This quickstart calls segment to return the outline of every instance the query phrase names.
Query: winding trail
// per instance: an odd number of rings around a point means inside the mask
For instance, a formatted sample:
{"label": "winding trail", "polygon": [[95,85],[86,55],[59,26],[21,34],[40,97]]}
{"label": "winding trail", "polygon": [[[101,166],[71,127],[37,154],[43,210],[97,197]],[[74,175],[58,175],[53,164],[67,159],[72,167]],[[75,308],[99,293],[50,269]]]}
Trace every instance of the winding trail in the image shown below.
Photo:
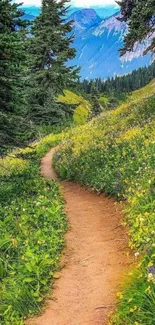
{"label": "winding trail", "polygon": [[55,150],[53,149],[41,160],[41,171],[43,176],[49,179],[56,179],[60,184],[66,203],[66,211],[70,224],[70,229],[66,236],[66,248],[63,255],[63,266],[59,279],[55,281],[54,289],[42,315],[33,319],[28,321],[28,325],[108,325],[109,314],[114,310],[116,303],[116,293],[131,262],[131,257],[126,254],[128,249],[127,244],[128,238],[125,230],[121,225],[122,216],[120,208],[116,210],[115,201],[102,194],[98,195],[91,190],[86,189],[80,185],[66,181],[60,183],[51,165],[51,160]]}

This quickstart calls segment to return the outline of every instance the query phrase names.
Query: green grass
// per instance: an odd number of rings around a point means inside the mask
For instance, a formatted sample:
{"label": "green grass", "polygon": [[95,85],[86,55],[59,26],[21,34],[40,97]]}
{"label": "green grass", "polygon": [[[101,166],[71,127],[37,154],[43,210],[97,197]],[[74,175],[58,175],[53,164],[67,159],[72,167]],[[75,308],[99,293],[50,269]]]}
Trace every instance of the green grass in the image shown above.
{"label": "green grass", "polygon": [[102,106],[103,104],[103,107],[107,107],[107,106],[109,99],[108,97],[104,96],[100,96],[99,101]]}
{"label": "green grass", "polygon": [[142,98],[148,97],[154,93],[155,93],[155,79],[153,79],[149,84],[142,88],[131,93],[128,97],[128,98],[130,102],[133,101],[138,101]]}
{"label": "green grass", "polygon": [[73,104],[77,105],[77,108],[75,109],[73,118],[75,123],[78,124],[82,124],[86,122],[88,118],[90,113],[91,107],[90,103],[83,97],[72,92],[73,91],[65,90],[64,93],[64,95],[59,95],[58,100],[63,103],[69,104]]}
{"label": "green grass", "polygon": [[134,274],[130,275],[130,279],[120,295],[121,299],[117,310],[110,324],[121,325],[154,325],[155,321],[155,232],[154,228],[155,212],[155,107],[155,90],[154,81],[145,87],[131,94],[127,102],[121,105],[115,110],[101,114],[99,118],[95,119],[73,132],[68,141],[65,141],[59,150],[59,158],[54,161],[56,169],[62,179],[67,179],[79,182],[94,189],[99,192],[103,191],[118,198],[120,200],[127,201],[124,208],[124,224],[128,225],[130,238],[129,244],[139,256],[141,262]]}
{"label": "green grass", "polygon": [[40,159],[48,149],[56,144],[60,140],[54,135],[50,137],[50,144],[48,138],[37,145],[35,149],[28,148],[11,154],[21,158],[12,158],[8,157],[0,161],[0,176],[1,180],[0,195],[0,234],[1,232],[0,244],[0,325],[23,325],[24,318],[39,312],[50,287],[56,271],[59,270],[59,259],[61,251],[64,246],[64,234],[67,229],[67,220],[63,208],[64,203],[57,185],[54,181],[49,181],[44,179],[40,176],[39,169]]}

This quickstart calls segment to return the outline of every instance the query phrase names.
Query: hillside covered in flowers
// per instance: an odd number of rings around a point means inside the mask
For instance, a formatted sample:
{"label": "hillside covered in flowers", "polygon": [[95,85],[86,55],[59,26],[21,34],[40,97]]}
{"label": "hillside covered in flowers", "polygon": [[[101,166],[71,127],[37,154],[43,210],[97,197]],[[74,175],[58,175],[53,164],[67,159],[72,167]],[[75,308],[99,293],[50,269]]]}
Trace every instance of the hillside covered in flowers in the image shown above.
{"label": "hillside covered in flowers", "polygon": [[125,284],[125,289],[117,295],[120,300],[118,309],[111,324],[120,325],[142,324],[153,325],[155,317],[154,311],[155,301],[155,233],[154,229],[155,211],[155,105],[155,84],[153,80],[150,84],[129,96],[126,102],[113,111],[102,113],[100,117],[94,119],[83,126],[61,145],[55,156],[54,163],[57,171],[62,179],[68,179],[72,181],[77,181],[99,192],[105,192],[109,195],[115,196],[122,204],[124,212],[124,220],[123,225],[127,226],[129,230],[130,238],[129,246],[134,250],[133,253],[138,260],[137,265],[130,274],[128,284]]}

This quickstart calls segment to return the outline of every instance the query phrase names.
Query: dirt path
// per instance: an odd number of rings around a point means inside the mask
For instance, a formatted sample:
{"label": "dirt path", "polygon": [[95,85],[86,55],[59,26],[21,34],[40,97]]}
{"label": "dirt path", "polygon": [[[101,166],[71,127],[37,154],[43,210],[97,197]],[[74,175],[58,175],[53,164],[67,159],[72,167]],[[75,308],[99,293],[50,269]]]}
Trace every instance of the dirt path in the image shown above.
{"label": "dirt path", "polygon": [[[120,225],[121,219],[121,215],[120,211],[116,211],[116,207],[113,199],[109,199],[104,195],[99,195],[76,184],[64,181],[66,182],[61,182],[63,195],[66,201],[66,211],[71,225],[70,230],[66,236],[66,241],[67,245],[64,256],[64,261],[65,267],[62,269],[60,278],[56,280],[54,289],[52,295],[53,300],[49,300],[42,316],[29,321],[28,324],[39,325],[108,325],[108,316],[114,308],[116,303],[116,293],[123,278],[124,273],[131,262],[131,258],[126,256],[127,248],[127,236],[124,229]],[[42,159],[41,166],[42,175],[47,178],[51,179],[56,178],[55,172],[51,167],[51,159],[54,151],[53,149]]]}

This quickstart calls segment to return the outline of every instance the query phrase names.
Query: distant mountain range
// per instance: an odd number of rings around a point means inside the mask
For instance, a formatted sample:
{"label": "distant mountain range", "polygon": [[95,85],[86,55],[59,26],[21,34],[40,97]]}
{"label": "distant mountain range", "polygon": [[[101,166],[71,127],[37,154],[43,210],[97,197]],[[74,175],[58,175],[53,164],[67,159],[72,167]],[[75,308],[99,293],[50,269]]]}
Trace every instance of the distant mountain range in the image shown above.
{"label": "distant mountain range", "polygon": [[81,77],[90,79],[99,77],[103,78],[111,77],[115,75],[120,75],[128,73],[135,69],[150,64],[150,55],[143,56],[143,52],[145,45],[136,45],[133,53],[127,53],[124,57],[120,58],[119,49],[123,46],[123,42],[124,36],[127,31],[127,25],[117,19],[119,15],[119,13],[113,15],[105,19],[101,19],[93,9],[83,9],[72,14],[69,19],[74,20],[73,27],[74,34],[75,36],[75,40],[73,46],[77,49],[76,57],[70,62],[72,65],[76,65],[81,66]]}
{"label": "distant mountain range", "polygon": [[[75,10],[78,8],[71,8],[72,14],[66,19],[73,20],[73,31],[75,39],[73,45],[76,49],[76,57],[67,64],[81,66],[81,70],[80,74],[82,79],[86,78],[89,79],[100,77],[103,79],[117,75],[122,75],[130,72],[133,70],[146,65],[149,65],[150,61],[150,54],[143,56],[143,51],[145,48],[145,41],[143,45],[136,44],[133,53],[127,53],[124,57],[120,57],[119,50],[123,45],[124,36],[127,32],[127,25],[123,22],[121,22],[117,19],[119,15],[118,8],[116,7],[109,6],[104,8],[98,8],[97,11],[93,9],[87,9]],[[32,20],[40,13],[40,9],[36,7],[25,7],[26,9],[24,18]],[[102,13],[102,18],[98,13]]]}
{"label": "distant mountain range", "polygon": [[[93,6],[93,8],[96,12],[98,16],[99,16],[103,19],[111,16],[117,12],[119,11],[119,9],[117,5],[108,5],[100,7],[98,6]],[[26,14],[36,16],[40,13],[40,7],[32,6],[22,6]],[[72,15],[75,12],[83,9],[84,8],[79,8],[71,6],[70,7],[68,10],[68,17]]]}

